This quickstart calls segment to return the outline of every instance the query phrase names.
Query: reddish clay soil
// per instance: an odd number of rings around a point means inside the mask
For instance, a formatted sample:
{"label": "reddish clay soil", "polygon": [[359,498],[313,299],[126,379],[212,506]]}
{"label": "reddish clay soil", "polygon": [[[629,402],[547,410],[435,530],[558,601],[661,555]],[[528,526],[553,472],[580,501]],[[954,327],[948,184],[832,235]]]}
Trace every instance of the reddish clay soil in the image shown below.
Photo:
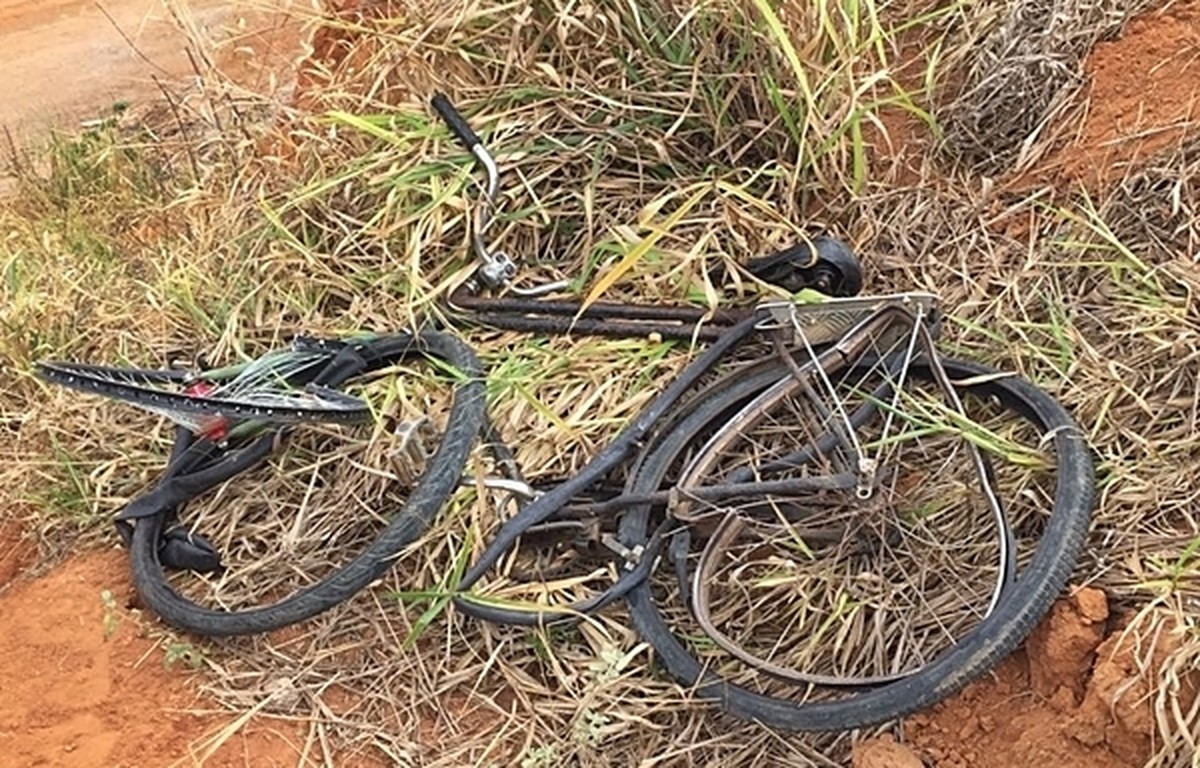
{"label": "reddish clay soil", "polygon": [[[922,184],[922,159],[927,152],[931,137],[927,126],[915,114],[898,104],[885,104],[874,113],[879,122],[866,122],[863,127],[863,135],[872,177],[891,186],[904,187],[916,187]],[[914,28],[901,33],[897,46],[900,52],[891,59],[891,78],[906,92],[915,93],[921,91],[932,47],[920,28]],[[881,86],[875,92],[874,97],[882,100],[895,97],[890,87]]]}
{"label": "reddish clay soil", "polygon": [[[166,664],[162,639],[154,636],[154,624],[126,606],[134,604],[124,553],[115,549],[78,554],[41,576],[32,579],[11,564],[33,564],[33,547],[7,525],[0,536],[0,553],[9,581],[0,582],[0,613],[6,620],[0,643],[0,750],[21,766],[136,766],[203,765],[213,768],[240,766],[307,766],[303,724],[255,716],[203,763],[197,760],[209,741],[234,718],[211,714],[214,707],[195,692],[196,671]],[[1119,634],[1122,622],[1111,615],[1103,592],[1085,588],[1058,602],[1021,651],[1004,661],[992,674],[941,705],[905,721],[903,744],[886,737],[860,742],[853,754],[854,768],[1027,768],[1031,765],[1125,768],[1141,765],[1151,753],[1154,725],[1150,683]],[[432,718],[419,736],[425,743],[437,743],[437,718]],[[1151,656],[1159,663],[1171,649],[1169,638]],[[1183,690],[1185,712],[1197,690],[1193,683]],[[113,598],[107,607],[101,596],[106,590]]]}
{"label": "reddish clay soil", "polygon": [[[0,126],[13,130],[28,127],[30,133],[47,124],[61,125],[74,121],[95,117],[118,101],[136,101],[159,97],[155,76],[169,86],[196,73],[187,50],[197,51],[161,0],[0,0],[0,48],[8,65],[0,69]],[[299,51],[300,24],[283,13],[291,0],[276,2],[279,12],[262,12],[269,4],[240,0],[191,0],[170,5],[186,6],[189,12],[179,18],[215,51],[216,67],[244,87],[266,91],[270,86],[269,72],[288,69],[283,65]]]}
{"label": "reddish clay soil", "polygon": [[1175,0],[1130,21],[1120,39],[1098,44],[1083,64],[1087,83],[1082,97],[1085,108],[1082,117],[1073,112],[1052,131],[1062,144],[1030,175],[1062,185],[1081,184],[1093,192],[1119,180],[1133,167],[1188,136],[1195,135],[1200,111],[1200,0]]}
{"label": "reddish clay soil", "polygon": [[[131,593],[122,551],[93,551],[73,557],[38,579],[21,578],[15,565],[34,561],[32,545],[18,537],[16,527],[6,525],[0,532],[0,615],[5,619],[0,638],[0,763],[13,766],[138,768],[196,764],[220,730],[231,725],[232,716],[195,713],[216,708],[196,694],[190,669],[168,667],[161,644],[149,635],[138,616],[125,608]],[[242,726],[202,763],[209,768],[252,766],[288,767],[310,765],[301,759],[306,729],[296,723],[259,717]],[[107,607],[101,593],[108,589],[115,601]]]}
{"label": "reddish clay soil", "polygon": [[[1155,731],[1151,677],[1176,643],[1168,633],[1153,650],[1149,672],[1140,672],[1132,649],[1133,637],[1120,635],[1125,621],[1111,615],[1103,591],[1082,589],[1059,601],[1020,651],[1002,662],[990,675],[932,710],[910,717],[904,724],[905,744],[894,743],[889,737],[865,741],[855,747],[854,768],[1024,768],[1028,766],[1086,766],[1090,768],[1129,768],[1142,765],[1151,756]],[[1185,712],[1196,696],[1196,680],[1186,681],[1180,703]]]}
{"label": "reddish clay soil", "polygon": [[861,742],[854,747],[852,754],[852,768],[924,768],[924,764],[910,748],[897,742],[889,733],[879,737]]}

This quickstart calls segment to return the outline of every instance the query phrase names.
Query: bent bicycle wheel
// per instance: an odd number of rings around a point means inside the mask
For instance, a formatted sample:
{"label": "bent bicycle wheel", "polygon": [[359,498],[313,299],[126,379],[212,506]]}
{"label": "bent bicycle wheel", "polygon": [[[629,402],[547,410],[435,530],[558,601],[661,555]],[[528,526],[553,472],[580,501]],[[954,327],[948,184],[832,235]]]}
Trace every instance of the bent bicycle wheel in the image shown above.
{"label": "bent bicycle wheel", "polygon": [[[246,635],[270,631],[313,617],[344,602],[392,568],[403,549],[423,533],[457,487],[484,420],[483,376],[474,354],[464,343],[445,333],[425,332],[378,338],[354,351],[356,361],[325,370],[318,380],[322,386],[358,390],[368,402],[380,403],[380,418],[372,428],[329,425],[291,435],[286,451],[272,452],[282,434],[275,430],[249,443],[223,448],[180,427],[171,462],[156,488],[133,502],[125,516],[135,521],[130,548],[135,587],[150,609],[175,628],[210,636]],[[196,546],[187,536],[194,528],[222,549],[223,567],[205,575],[173,574],[164,570],[164,545]],[[179,537],[169,527],[186,509],[188,519]]]}
{"label": "bent bicycle wheel", "polygon": [[[919,312],[889,311],[863,321],[829,349],[810,346],[800,325],[777,356],[708,387],[643,452],[626,492],[636,494],[670,486],[676,500],[668,511],[677,521],[669,565],[627,597],[634,625],[676,679],[738,716],[787,730],[843,730],[882,723],[941,701],[986,671],[1023,640],[1065,585],[1083,541],[1092,509],[1093,470],[1082,436],[1060,404],[1026,381],[978,365],[938,357],[927,318]],[[652,509],[645,505],[631,510],[622,522],[622,537],[630,546],[644,540],[654,525]],[[708,503],[703,489],[745,483],[746,493]]]}

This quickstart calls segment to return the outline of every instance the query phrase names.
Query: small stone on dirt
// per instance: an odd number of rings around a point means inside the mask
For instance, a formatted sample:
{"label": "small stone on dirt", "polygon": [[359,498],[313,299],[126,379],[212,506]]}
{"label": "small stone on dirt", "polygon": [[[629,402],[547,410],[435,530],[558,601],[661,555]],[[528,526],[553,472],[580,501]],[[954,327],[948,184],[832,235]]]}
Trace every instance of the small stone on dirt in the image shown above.
{"label": "small stone on dirt", "polygon": [[891,735],[886,734],[879,737],[863,741],[853,747],[852,754],[852,768],[923,768],[923,764],[919,757],[903,744],[896,742]]}
{"label": "small stone on dirt", "polygon": [[1106,594],[1102,591],[1092,588],[1081,588],[1073,593],[1072,600],[1082,619],[1090,623],[1095,623],[1107,620],[1109,616],[1109,611]]}

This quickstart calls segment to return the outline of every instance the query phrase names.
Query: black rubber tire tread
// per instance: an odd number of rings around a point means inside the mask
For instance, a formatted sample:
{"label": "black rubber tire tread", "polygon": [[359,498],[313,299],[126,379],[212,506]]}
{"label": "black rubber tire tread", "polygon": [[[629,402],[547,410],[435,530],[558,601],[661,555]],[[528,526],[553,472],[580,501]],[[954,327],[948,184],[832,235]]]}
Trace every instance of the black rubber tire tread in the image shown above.
{"label": "black rubber tire tread", "polygon": [[[966,391],[996,397],[1005,407],[1036,423],[1053,441],[1058,460],[1053,508],[1031,560],[988,617],[951,649],[910,677],[835,701],[797,702],[766,696],[714,676],[671,631],[653,601],[650,583],[639,584],[626,598],[632,620],[639,634],[655,648],[657,660],[680,682],[735,716],[785,731],[843,731],[882,724],[929,707],[949,697],[985,673],[1019,646],[1049,609],[1068,580],[1087,535],[1094,503],[1094,467],[1084,436],[1066,410],[1045,391],[1016,376],[995,377],[998,372],[981,364],[944,358],[940,361],[952,379],[963,380],[985,377],[963,386]],[[714,397],[693,402],[692,416],[681,420],[643,453],[628,490],[633,494],[657,489],[675,460],[712,415],[704,410],[717,410],[721,398]],[[631,508],[621,523],[621,537],[629,546],[646,540],[649,533],[650,506]],[[928,364],[914,363],[913,374],[929,376]],[[779,375],[786,375],[781,361]]]}
{"label": "black rubber tire tread", "polygon": [[391,568],[397,553],[423,533],[455,489],[486,416],[483,371],[472,349],[452,335],[435,331],[422,331],[411,340],[407,350],[394,350],[393,356],[420,351],[447,362],[464,376],[455,386],[444,437],[405,504],[369,547],[319,582],[294,593],[274,604],[233,612],[219,611],[200,606],[177,592],[168,581],[158,558],[158,544],[167,516],[166,512],[140,520],[135,527],[131,547],[131,564],[135,586],[148,607],[166,623],[178,629],[208,636],[233,636],[269,632],[313,617],[347,600]]}

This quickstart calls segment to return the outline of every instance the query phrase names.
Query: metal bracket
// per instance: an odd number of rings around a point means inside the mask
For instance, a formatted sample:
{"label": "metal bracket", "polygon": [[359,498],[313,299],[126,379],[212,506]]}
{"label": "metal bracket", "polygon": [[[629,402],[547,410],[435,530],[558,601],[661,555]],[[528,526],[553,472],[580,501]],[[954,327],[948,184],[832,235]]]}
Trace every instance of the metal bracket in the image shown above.
{"label": "metal bracket", "polygon": [[606,533],[602,535],[600,540],[603,545],[624,559],[626,568],[631,571],[639,564],[641,559],[645,552],[645,547],[639,544],[631,549],[625,545],[611,533]]}

